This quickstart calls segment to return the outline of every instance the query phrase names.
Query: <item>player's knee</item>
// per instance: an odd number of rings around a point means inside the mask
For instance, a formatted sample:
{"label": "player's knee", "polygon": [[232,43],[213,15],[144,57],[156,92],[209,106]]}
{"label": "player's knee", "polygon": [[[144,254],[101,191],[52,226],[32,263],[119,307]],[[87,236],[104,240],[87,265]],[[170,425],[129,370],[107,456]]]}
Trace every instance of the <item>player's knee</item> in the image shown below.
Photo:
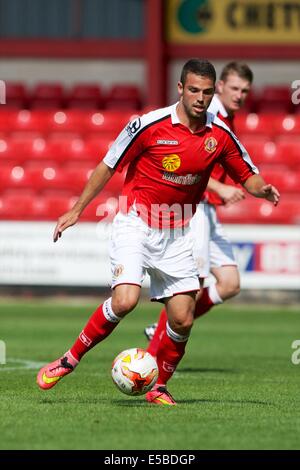
{"label": "player's knee", "polygon": [[189,314],[184,317],[176,318],[175,318],[172,323],[173,323],[173,328],[176,333],[183,335],[188,335],[193,325],[193,314]]}
{"label": "player's knee", "polygon": [[118,296],[113,299],[112,304],[112,308],[116,315],[123,316],[125,315],[134,309],[138,302],[138,298],[135,297],[137,296],[132,295],[129,295],[125,296]]}

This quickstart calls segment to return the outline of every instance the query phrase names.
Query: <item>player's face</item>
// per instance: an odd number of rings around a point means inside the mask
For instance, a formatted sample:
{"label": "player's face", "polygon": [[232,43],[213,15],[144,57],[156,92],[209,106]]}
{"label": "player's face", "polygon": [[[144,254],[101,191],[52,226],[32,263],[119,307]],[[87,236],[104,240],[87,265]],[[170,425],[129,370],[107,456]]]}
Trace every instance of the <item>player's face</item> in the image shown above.
{"label": "player's face", "polygon": [[234,113],[237,111],[243,106],[251,87],[251,85],[249,81],[245,79],[241,78],[235,73],[230,73],[225,81],[219,81],[217,85],[217,91],[222,103],[228,113]]}
{"label": "player's face", "polygon": [[188,73],[186,77],[186,81],[183,87],[181,82],[178,83],[178,91],[180,96],[180,100],[182,104],[186,114],[190,119],[198,119],[202,117],[205,113],[212,99],[215,89],[213,80],[207,77],[194,74],[195,73]]}

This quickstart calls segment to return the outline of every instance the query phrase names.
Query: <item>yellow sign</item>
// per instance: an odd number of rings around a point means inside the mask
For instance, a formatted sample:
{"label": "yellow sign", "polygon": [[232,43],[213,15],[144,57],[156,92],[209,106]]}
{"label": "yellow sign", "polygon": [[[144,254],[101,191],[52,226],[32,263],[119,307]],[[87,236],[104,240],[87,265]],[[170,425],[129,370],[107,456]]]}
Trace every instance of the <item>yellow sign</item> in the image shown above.
{"label": "yellow sign", "polygon": [[170,172],[174,172],[175,171],[179,168],[181,164],[181,160],[179,156],[175,154],[170,154],[163,158],[162,163],[163,168],[168,171]]}
{"label": "yellow sign", "polygon": [[264,45],[281,44],[300,44],[300,0],[216,0],[167,0],[167,38],[169,42],[180,44],[237,44],[260,44]]}

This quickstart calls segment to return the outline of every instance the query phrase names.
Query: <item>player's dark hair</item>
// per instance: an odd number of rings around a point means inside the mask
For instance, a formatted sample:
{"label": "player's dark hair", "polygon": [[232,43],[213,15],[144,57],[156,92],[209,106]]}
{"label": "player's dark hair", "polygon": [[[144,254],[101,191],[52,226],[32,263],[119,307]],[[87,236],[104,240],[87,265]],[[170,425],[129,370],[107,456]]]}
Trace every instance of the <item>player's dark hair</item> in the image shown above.
{"label": "player's dark hair", "polygon": [[252,84],[253,80],[253,73],[249,66],[247,64],[238,62],[231,62],[227,64],[226,64],[224,68],[223,68],[220,76],[220,80],[225,81],[226,81],[229,75],[233,73],[237,74],[240,78],[247,80]]}
{"label": "player's dark hair", "polygon": [[194,58],[195,59],[191,59],[184,64],[181,74],[180,80],[183,86],[185,85],[186,79],[188,73],[192,73],[197,75],[206,77],[211,79],[215,84],[216,80],[216,72],[214,67],[210,62],[206,60],[202,60]]}

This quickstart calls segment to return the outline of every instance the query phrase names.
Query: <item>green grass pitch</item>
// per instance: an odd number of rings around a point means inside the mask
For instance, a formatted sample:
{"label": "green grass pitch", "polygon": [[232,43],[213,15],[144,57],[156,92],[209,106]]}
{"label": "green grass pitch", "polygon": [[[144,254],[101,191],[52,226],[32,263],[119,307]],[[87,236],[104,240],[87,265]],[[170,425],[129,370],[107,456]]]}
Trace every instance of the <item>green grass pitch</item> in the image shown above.
{"label": "green grass pitch", "polygon": [[129,397],[120,393],[111,381],[110,373],[112,360],[121,350],[132,347],[146,347],[146,340],[143,335],[144,326],[154,321],[160,308],[158,304],[141,303],[121,324],[110,337],[87,354],[75,372],[64,379],[51,391],[40,391],[34,381],[39,365],[54,360],[70,346],[92,312],[95,305],[62,304],[41,301],[0,302],[0,340],[5,341],[7,352],[7,364],[0,366],[0,392],[1,398],[0,449],[105,449],[109,450],[132,449],[172,450],[179,449],[193,450],[210,449],[300,449],[300,366],[291,362],[293,340],[300,339],[300,311],[295,307],[291,307],[226,304],[217,308],[195,323],[186,354],[169,384],[169,389],[178,403],[178,407],[161,407],[148,404],[143,397]]}

